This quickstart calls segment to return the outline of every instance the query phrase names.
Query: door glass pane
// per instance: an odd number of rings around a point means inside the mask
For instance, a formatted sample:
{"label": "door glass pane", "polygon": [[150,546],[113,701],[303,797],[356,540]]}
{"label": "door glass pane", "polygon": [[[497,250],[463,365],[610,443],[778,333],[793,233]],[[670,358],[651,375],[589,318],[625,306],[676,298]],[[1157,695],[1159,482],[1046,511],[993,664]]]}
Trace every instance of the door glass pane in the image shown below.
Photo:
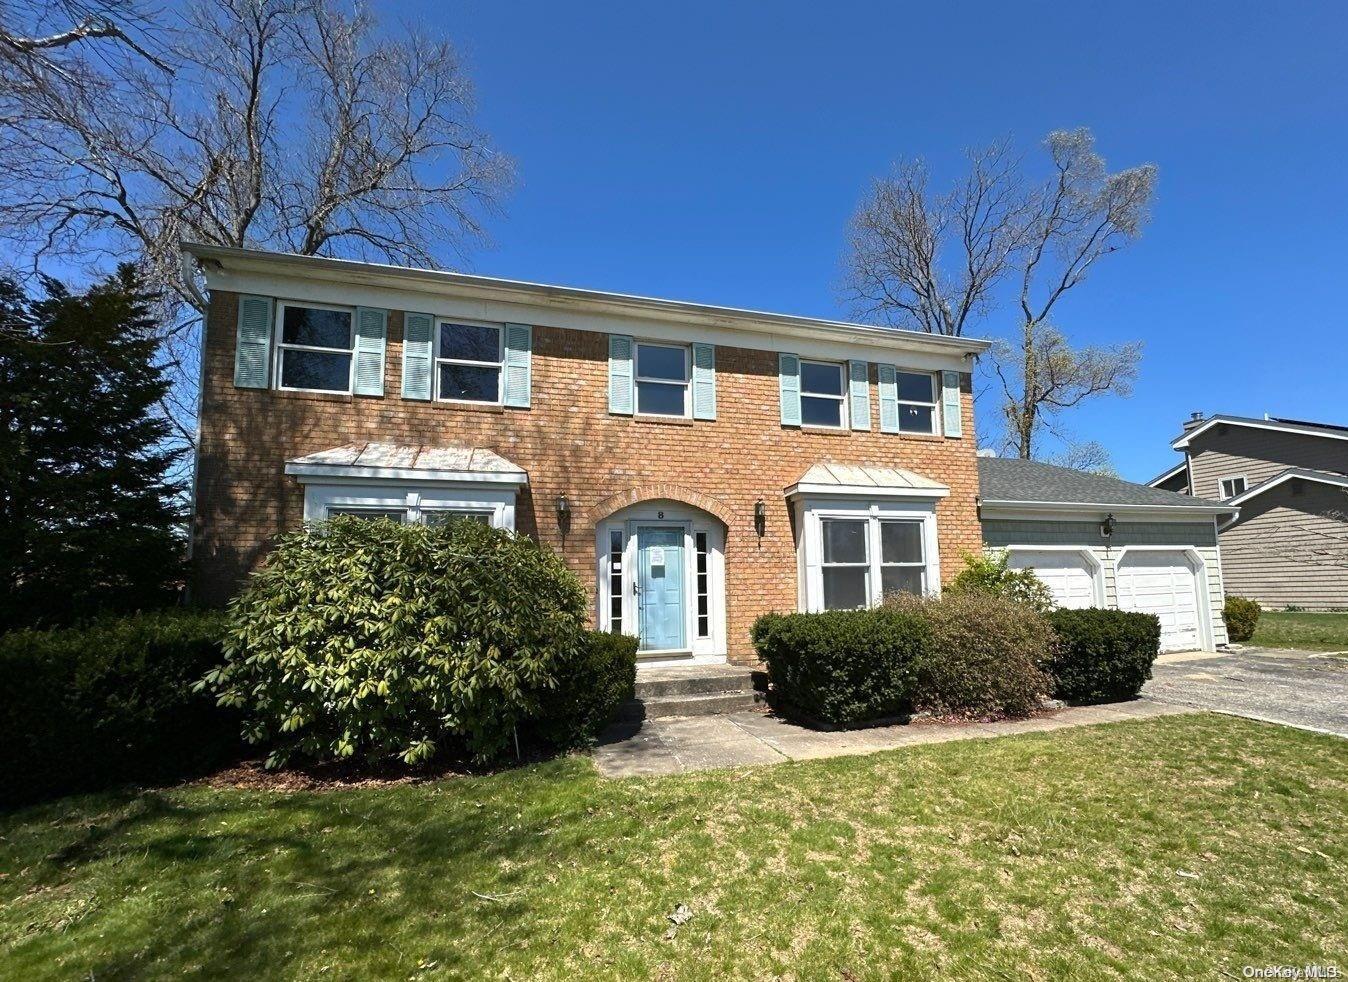
{"label": "door glass pane", "polygon": [[929,433],[933,432],[933,424],[934,410],[930,407],[920,407],[908,405],[900,405],[900,428],[901,432]]}
{"label": "door glass pane", "polygon": [[439,358],[475,361],[496,362],[500,361],[499,343],[499,329],[494,327],[452,324],[441,324]]}
{"label": "door glass pane", "polygon": [[805,425],[828,426],[835,427],[841,426],[841,416],[842,404],[841,400],[803,396],[801,400],[802,422]]}
{"label": "door glass pane", "polygon": [[821,523],[823,542],[823,563],[867,563],[866,520],[856,520],[822,519]]}
{"label": "door glass pane", "polygon": [[923,567],[890,567],[882,567],[882,593],[887,596],[893,593],[904,592],[918,594],[923,593]]}
{"label": "door glass pane", "polygon": [[351,348],[351,312],[291,306],[286,306],[283,313],[282,342],[287,344],[346,349]]}
{"label": "door glass pane", "polygon": [[347,392],[350,386],[351,354],[330,353],[290,349],[281,351],[281,387],[286,388]]}
{"label": "door glass pane", "polygon": [[869,602],[867,583],[867,568],[862,566],[855,567],[825,567],[822,571],[823,578],[824,608],[829,610],[844,609],[854,609],[867,606]]}
{"label": "door glass pane", "polygon": [[442,363],[439,368],[440,391],[438,396],[442,399],[451,399],[487,402],[496,402],[498,398],[500,369],[484,367]]}
{"label": "door glass pane", "polygon": [[881,521],[882,563],[919,563],[923,562],[922,545],[922,523],[917,521]]}
{"label": "door glass pane", "polygon": [[898,398],[903,401],[934,403],[934,377],[928,374],[906,373],[900,371],[897,375],[897,384]]}
{"label": "door glass pane", "polygon": [[843,395],[843,388],[841,367],[837,365],[802,362],[800,366],[802,393]]}
{"label": "door glass pane", "polygon": [[638,397],[638,412],[644,414],[679,416],[685,416],[685,406],[686,386],[680,385],[646,382],[639,382],[637,387]]}
{"label": "door glass pane", "polygon": [[682,382],[687,380],[686,369],[686,349],[679,347],[669,347],[638,344],[637,349],[637,377],[660,379]]}

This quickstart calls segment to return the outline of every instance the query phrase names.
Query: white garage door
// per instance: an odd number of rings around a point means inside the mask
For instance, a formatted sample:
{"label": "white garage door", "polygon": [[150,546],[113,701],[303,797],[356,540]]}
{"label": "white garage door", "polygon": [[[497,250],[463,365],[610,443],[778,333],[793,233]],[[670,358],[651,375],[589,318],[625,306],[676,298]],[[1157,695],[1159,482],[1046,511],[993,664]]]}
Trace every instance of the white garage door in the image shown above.
{"label": "white garage door", "polygon": [[1119,608],[1155,614],[1161,622],[1161,651],[1194,650],[1202,647],[1198,602],[1197,577],[1181,552],[1158,551],[1154,552],[1132,552],[1124,556],[1117,569],[1116,580]]}
{"label": "white garage door", "polygon": [[1032,569],[1048,587],[1057,606],[1067,608],[1087,608],[1097,606],[1093,575],[1084,556],[1078,552],[1012,550],[1008,559],[1008,566],[1013,569]]}

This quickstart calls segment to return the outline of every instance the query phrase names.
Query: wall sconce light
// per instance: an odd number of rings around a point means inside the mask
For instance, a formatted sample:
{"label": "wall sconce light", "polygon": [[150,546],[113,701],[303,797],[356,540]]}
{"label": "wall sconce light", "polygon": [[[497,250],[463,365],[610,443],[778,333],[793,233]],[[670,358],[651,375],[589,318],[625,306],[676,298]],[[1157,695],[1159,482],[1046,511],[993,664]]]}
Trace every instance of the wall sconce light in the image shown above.
{"label": "wall sconce light", "polygon": [[562,495],[557,498],[555,507],[558,524],[563,540],[570,530],[571,524],[571,507],[569,502],[565,495]]}
{"label": "wall sconce light", "polygon": [[765,502],[759,498],[754,507],[754,524],[757,535],[760,539],[765,535],[766,527],[766,509]]}
{"label": "wall sconce light", "polygon": [[1102,536],[1107,540],[1111,538],[1115,528],[1115,520],[1113,514],[1109,512],[1099,527]]}

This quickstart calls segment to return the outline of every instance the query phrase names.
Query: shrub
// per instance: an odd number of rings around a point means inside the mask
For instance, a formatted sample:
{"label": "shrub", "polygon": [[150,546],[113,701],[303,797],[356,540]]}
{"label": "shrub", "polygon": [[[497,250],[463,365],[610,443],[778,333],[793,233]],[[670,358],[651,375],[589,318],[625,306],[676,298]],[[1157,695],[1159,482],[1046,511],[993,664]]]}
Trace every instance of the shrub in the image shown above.
{"label": "shrub", "polygon": [[917,665],[915,707],[938,713],[985,717],[1024,717],[1039,708],[1041,698],[1052,689],[1052,681],[1039,667],[1050,657],[1054,636],[1045,618],[1027,605],[1004,596],[979,592],[954,592],[937,599],[898,595],[888,603],[921,618],[930,628],[930,645]]}
{"label": "shrub", "polygon": [[1006,550],[999,550],[988,554],[976,555],[964,554],[965,568],[955,577],[946,589],[946,594],[978,594],[1002,597],[1027,606],[1040,613],[1046,613],[1055,607],[1050,590],[1031,569],[1013,570],[1008,567],[1009,558]]}
{"label": "shrub", "polygon": [[225,621],[221,614],[169,611],[101,620],[80,628],[13,631],[0,637],[0,800],[14,804],[78,790],[88,790],[128,781],[171,780],[234,757],[240,752],[237,715],[220,710],[208,695],[194,693],[192,683],[220,660]]}
{"label": "shrub", "polygon": [[828,724],[847,726],[911,712],[915,664],[926,651],[929,632],[925,624],[912,614],[889,606],[871,610],[841,611],[807,614],[769,614],[758,618],[752,630],[753,641],[786,712],[800,714]]}
{"label": "shrub", "polygon": [[634,697],[638,640],[634,636],[588,630],[573,654],[561,661],[556,673],[557,688],[545,690],[539,696],[539,713],[531,728],[545,743],[562,750],[588,745],[614,719],[620,704]]}
{"label": "shrub", "polygon": [[1053,657],[1045,667],[1055,680],[1055,693],[1059,698],[1076,701],[1111,701],[1134,698],[1151,674],[1151,666],[1159,651],[1160,623],[1155,615],[1126,611],[1095,609],[1061,609],[1050,614],[1049,619],[1058,638]]}
{"label": "shrub", "polygon": [[232,606],[225,665],[203,679],[225,704],[246,712],[245,739],[273,744],[269,767],[299,759],[421,762],[444,749],[465,749],[478,759],[494,758],[510,746],[515,725],[538,711],[538,694],[556,683],[560,667],[577,653],[588,606],[581,584],[557,556],[525,537],[466,520],[432,527],[342,516],[287,533]]}
{"label": "shrub", "polygon": [[1230,641],[1241,642],[1247,641],[1254,635],[1262,609],[1257,602],[1240,596],[1226,595],[1223,616]]}

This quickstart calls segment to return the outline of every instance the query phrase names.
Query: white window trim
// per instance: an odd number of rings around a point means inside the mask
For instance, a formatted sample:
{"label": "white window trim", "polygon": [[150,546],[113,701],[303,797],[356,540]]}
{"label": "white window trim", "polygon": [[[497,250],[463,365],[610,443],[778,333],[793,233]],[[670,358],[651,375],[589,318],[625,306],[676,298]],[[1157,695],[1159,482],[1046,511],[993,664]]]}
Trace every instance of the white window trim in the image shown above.
{"label": "white window trim", "polygon": [[[1238,474],[1234,475],[1227,475],[1218,477],[1219,500],[1226,500],[1243,494],[1249,489],[1250,485],[1247,475],[1243,474]],[[1230,494],[1226,494],[1224,486],[1227,482],[1242,481],[1242,486],[1239,491],[1234,491]]]}
{"label": "white window trim", "polygon": [[[281,391],[327,394],[352,394],[354,389],[356,311],[354,307],[306,301],[277,299],[275,307],[273,331],[272,376],[275,381],[274,388]],[[349,318],[349,345],[346,349],[283,343],[284,316],[285,310],[290,307],[345,312]],[[282,365],[284,351],[297,351],[349,355],[348,379],[346,389],[317,389],[286,386],[282,384]]]}
{"label": "white window trim", "polygon": [[[435,318],[434,330],[432,368],[433,401],[442,403],[487,406],[500,406],[504,404],[505,366],[505,328],[503,324],[458,318],[442,318]],[[440,374],[439,367],[443,364],[462,365],[471,367],[494,368],[498,370],[496,400],[459,399],[442,397],[440,391]],[[493,362],[447,357],[441,354],[442,329],[445,325],[490,328],[497,332],[497,360]]]}
{"label": "white window trim", "polygon": [[[659,341],[634,339],[632,351],[633,371],[633,411],[636,416],[671,419],[688,419],[692,417],[692,369],[691,346]],[[683,397],[683,412],[679,414],[640,412],[640,384],[644,382],[672,387],[680,384],[674,380],[639,375],[640,357],[641,347],[656,347],[682,350],[684,358],[684,379],[682,383]]]}
{"label": "white window trim", "polygon": [[929,502],[906,500],[882,501],[823,496],[800,496],[795,499],[797,526],[801,531],[797,541],[799,580],[798,606],[802,611],[813,612],[823,611],[822,519],[869,519],[868,538],[868,591],[870,604],[874,606],[882,603],[880,520],[917,520],[923,522],[923,545],[925,564],[924,588],[929,595],[938,595],[940,591],[940,560],[935,507],[935,495]]}
{"label": "white window trim", "polygon": [[[941,383],[938,373],[912,369],[906,369],[896,366],[895,386],[896,400],[899,410],[899,434],[936,435],[940,430]],[[897,394],[899,390],[899,375],[926,375],[930,381],[934,401],[930,403],[899,398]],[[905,405],[931,409],[931,427],[925,431],[904,428],[902,409]]]}
{"label": "white window trim", "polygon": [[515,525],[515,486],[494,487],[477,484],[443,484],[432,487],[421,487],[404,484],[351,481],[349,482],[305,483],[304,521],[311,522],[326,520],[330,508],[385,510],[396,509],[405,511],[405,521],[410,524],[423,523],[425,514],[438,511],[457,511],[490,514],[492,527],[514,531]]}
{"label": "white window trim", "polygon": [[[803,358],[799,360],[800,371],[801,427],[841,430],[847,429],[850,424],[850,415],[847,402],[849,395],[849,382],[846,363]],[[839,374],[841,394],[836,396],[830,393],[811,392],[806,390],[804,368],[806,364],[834,368]],[[839,407],[839,421],[838,425],[806,422],[804,416],[804,402],[806,398],[837,400]]]}

